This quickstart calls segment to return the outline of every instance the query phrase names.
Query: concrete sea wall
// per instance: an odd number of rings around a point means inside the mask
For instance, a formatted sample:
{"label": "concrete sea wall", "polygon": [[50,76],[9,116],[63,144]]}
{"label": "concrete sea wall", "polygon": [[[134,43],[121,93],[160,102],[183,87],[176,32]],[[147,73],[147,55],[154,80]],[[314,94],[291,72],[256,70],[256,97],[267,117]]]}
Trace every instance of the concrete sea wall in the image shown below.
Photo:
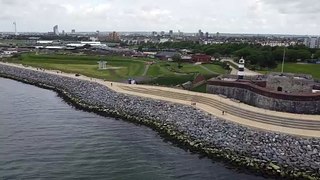
{"label": "concrete sea wall", "polygon": [[246,83],[238,82],[209,81],[207,87],[207,92],[215,94],[221,94],[230,98],[236,99],[247,104],[258,107],[271,110],[286,112],[304,114],[320,114],[320,94],[316,94],[298,95],[282,93],[274,92],[268,92],[263,88]]}
{"label": "concrete sea wall", "polygon": [[42,87],[54,90],[60,94],[66,101],[71,103],[75,106],[82,109],[95,112],[102,115],[118,117],[136,123],[148,126],[156,130],[166,138],[171,140],[184,147],[215,159],[219,158],[237,167],[249,169],[252,171],[278,177],[297,178],[303,178],[307,179],[316,178],[320,178],[320,143],[319,139],[313,138],[305,138],[253,129],[246,127],[214,117],[192,107],[178,104],[121,94],[117,93],[98,83],[92,82],[51,74],[3,65],[0,64],[0,76],[17,80]]}

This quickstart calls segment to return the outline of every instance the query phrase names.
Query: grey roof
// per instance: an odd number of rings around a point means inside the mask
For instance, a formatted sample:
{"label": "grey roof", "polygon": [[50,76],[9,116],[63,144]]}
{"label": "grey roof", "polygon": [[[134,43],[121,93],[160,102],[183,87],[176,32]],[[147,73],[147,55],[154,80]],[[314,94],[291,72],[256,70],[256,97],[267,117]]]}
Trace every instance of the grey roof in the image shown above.
{"label": "grey roof", "polygon": [[175,54],[179,54],[177,52],[163,51],[165,52],[160,52],[155,55],[157,57],[166,57],[170,58],[174,56]]}

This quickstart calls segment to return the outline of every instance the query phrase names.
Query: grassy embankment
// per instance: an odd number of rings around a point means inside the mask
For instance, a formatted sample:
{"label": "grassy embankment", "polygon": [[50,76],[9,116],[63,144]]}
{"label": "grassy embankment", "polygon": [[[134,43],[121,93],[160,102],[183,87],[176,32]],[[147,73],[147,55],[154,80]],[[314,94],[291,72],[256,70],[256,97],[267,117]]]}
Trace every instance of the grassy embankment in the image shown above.
{"label": "grassy embankment", "polygon": [[[284,66],[284,72],[291,73],[309,74],[310,74],[316,79],[320,79],[320,64],[304,64],[290,63],[286,63]],[[272,69],[268,71],[259,71],[264,74],[271,72],[281,72],[281,64],[280,64],[274,69]]]}
{"label": "grassy embankment", "polygon": [[[113,81],[123,81],[129,78],[140,78],[153,79],[148,83],[152,84],[167,85],[175,85],[183,83],[187,81],[192,81],[195,75],[199,73],[209,77],[224,73],[226,72],[221,66],[212,64],[197,65],[186,63],[182,63],[183,68],[178,68],[177,63],[171,62],[167,62],[151,59],[145,59],[115,56],[107,56],[103,57],[97,56],[62,55],[46,55],[24,54],[17,60],[11,60],[14,62],[30,66],[47,69],[59,70],[70,73],[77,73],[92,77]],[[98,60],[104,60],[108,62],[107,67],[110,69],[104,70],[98,70]],[[147,62],[156,62],[148,68],[147,67]],[[147,68],[146,74],[144,75],[146,68]]]}
{"label": "grassy embankment", "polygon": [[201,74],[208,78],[216,76],[220,74],[224,74],[226,72],[225,71],[222,67],[218,65],[210,64],[196,65],[188,63],[182,63],[182,67],[178,69],[178,64],[173,62],[156,62],[158,63],[151,65],[147,74],[148,77],[156,77],[156,79],[155,80],[150,82],[151,84],[168,85],[175,85],[183,83],[188,81],[192,81],[197,74]]}

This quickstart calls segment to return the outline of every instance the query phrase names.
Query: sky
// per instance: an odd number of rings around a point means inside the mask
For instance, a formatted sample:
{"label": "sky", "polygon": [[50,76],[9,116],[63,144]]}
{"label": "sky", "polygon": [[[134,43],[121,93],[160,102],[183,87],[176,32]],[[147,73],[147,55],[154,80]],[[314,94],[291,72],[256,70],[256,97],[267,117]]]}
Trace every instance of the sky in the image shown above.
{"label": "sky", "polygon": [[64,30],[68,33],[74,28],[77,32],[110,31],[169,31],[196,32],[200,29],[204,32],[217,33],[215,32],[226,33],[283,34],[316,35],[320,35],[320,5],[319,0],[0,0],[0,32],[12,32],[14,29],[13,22],[16,22],[18,31],[23,32],[51,32],[54,25],[58,25],[60,31]]}

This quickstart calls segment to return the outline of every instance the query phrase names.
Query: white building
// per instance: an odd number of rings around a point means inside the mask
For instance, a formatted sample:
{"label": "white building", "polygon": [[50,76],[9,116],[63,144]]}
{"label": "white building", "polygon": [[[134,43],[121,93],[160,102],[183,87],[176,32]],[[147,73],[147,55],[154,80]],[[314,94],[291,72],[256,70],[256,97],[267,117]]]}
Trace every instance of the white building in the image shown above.
{"label": "white building", "polygon": [[4,53],[2,54],[7,55],[11,55],[16,54],[19,52],[15,50],[6,50],[2,52]]}
{"label": "white building", "polygon": [[319,37],[308,37],[310,38],[306,38],[304,42],[305,46],[309,47],[310,48],[319,48]]}
{"label": "white building", "polygon": [[160,44],[161,43],[169,42],[171,40],[167,38],[161,38],[160,40]]}
{"label": "white building", "polygon": [[41,40],[40,40],[35,43],[39,44],[53,44],[53,41]]}
{"label": "white building", "polygon": [[93,45],[101,45],[101,42],[97,41],[82,41],[81,44],[85,44],[84,45],[86,44]]}
{"label": "white building", "polygon": [[47,49],[52,50],[60,50],[66,48],[63,46],[46,46],[43,48]]}
{"label": "white building", "polygon": [[105,44],[100,43],[102,42],[96,41],[83,41],[79,43],[72,43],[65,45],[68,47],[82,47],[86,45],[89,45],[96,48],[104,48],[108,46]]}
{"label": "white building", "polygon": [[96,37],[90,37],[90,39],[89,37],[90,41],[96,41],[100,40]]}

